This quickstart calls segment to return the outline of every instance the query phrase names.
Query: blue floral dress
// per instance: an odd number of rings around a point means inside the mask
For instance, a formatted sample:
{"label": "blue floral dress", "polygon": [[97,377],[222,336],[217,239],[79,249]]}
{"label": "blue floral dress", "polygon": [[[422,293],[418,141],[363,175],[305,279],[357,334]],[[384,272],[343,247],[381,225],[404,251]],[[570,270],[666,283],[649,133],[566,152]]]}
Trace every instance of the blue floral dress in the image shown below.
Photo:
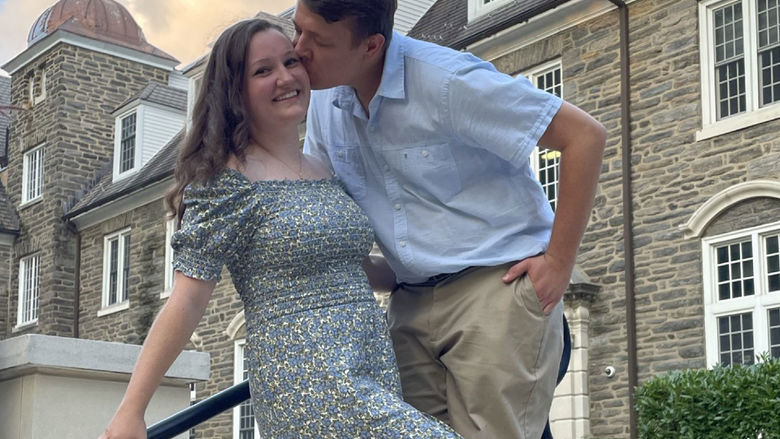
{"label": "blue floral dress", "polygon": [[174,267],[189,277],[206,280],[219,280],[222,267],[226,265],[245,308],[247,335],[246,348],[253,408],[261,436],[267,439],[302,438],[454,438],[460,437],[444,424],[417,411],[402,401],[399,376],[384,317],[376,302],[360,265],[372,246],[373,234],[367,218],[346,194],[337,179],[264,181],[251,182],[237,171],[226,168],[208,184],[188,186],[184,195],[185,211],[180,230],[173,235]]}

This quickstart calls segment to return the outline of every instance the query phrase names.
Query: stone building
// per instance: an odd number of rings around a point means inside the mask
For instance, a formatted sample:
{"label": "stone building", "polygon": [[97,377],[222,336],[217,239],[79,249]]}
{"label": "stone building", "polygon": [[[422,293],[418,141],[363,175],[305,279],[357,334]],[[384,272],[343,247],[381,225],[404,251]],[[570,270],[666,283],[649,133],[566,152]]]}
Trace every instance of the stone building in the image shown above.
{"label": "stone building", "polygon": [[[753,0],[693,1],[665,0],[572,0],[568,1],[438,0],[409,34],[413,36],[477,54],[510,75],[524,74],[536,84],[583,108],[603,123],[609,132],[601,178],[590,223],[578,257],[585,294],[574,285],[566,297],[566,312],[572,324],[574,354],[568,376],[559,388],[551,417],[556,438],[602,438],[635,437],[631,387],[657,374],[679,369],[710,367],[716,363],[751,363],[762,351],[780,357],[780,220],[780,104],[780,26],[777,2]],[[554,206],[557,156],[543,149],[533,160]]]}

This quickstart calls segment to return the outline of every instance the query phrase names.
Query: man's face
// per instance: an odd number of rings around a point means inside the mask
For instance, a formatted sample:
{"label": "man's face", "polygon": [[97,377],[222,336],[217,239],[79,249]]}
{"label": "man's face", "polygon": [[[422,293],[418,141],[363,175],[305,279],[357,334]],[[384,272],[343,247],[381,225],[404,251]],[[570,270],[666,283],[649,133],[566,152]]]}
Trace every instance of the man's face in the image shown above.
{"label": "man's face", "polygon": [[361,49],[365,44],[354,45],[350,24],[352,19],[347,19],[331,23],[326,22],[322,17],[308,9],[302,1],[298,0],[293,20],[296,33],[293,42],[296,51],[302,59],[310,77],[312,89],[322,89],[342,85],[354,85],[353,81],[358,75],[363,60]]}

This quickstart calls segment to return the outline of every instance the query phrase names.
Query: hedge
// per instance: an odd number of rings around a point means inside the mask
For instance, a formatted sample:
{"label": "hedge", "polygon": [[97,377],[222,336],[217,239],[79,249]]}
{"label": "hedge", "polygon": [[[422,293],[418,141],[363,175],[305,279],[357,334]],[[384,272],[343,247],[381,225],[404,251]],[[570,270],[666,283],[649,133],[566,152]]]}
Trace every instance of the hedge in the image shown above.
{"label": "hedge", "polygon": [[758,439],[780,439],[780,359],[764,356],[761,361],[753,365],[717,366],[710,370],[693,369],[656,376],[639,386],[636,392],[636,406],[638,413],[638,435],[640,439]]}

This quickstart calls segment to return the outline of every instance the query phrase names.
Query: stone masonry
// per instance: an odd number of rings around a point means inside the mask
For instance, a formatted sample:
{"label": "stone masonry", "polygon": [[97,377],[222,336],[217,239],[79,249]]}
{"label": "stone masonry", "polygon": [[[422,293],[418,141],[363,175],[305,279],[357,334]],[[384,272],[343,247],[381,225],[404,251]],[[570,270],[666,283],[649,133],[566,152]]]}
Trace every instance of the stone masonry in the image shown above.
{"label": "stone masonry", "polygon": [[[630,3],[631,120],[633,220],[631,226],[634,248],[639,384],[654,375],[678,369],[705,367],[703,288],[700,238],[685,239],[680,228],[704,202],[737,183],[759,179],[779,180],[780,170],[780,121],[776,120],[697,142],[694,134],[702,128],[698,2],[670,0],[641,0]],[[500,70],[513,74],[558,57],[562,61],[564,98],[589,112],[607,127],[608,137],[600,182],[591,219],[580,250],[578,264],[601,289],[590,310],[589,373],[591,435],[596,438],[628,438],[629,418],[624,262],[620,120],[619,19],[617,11],[612,11],[492,61]],[[775,199],[751,199],[728,209],[707,227],[704,237],[771,222],[780,218],[780,203]],[[612,379],[603,375],[605,366],[615,366],[617,373]]]}
{"label": "stone masonry", "polygon": [[[29,109],[24,112],[17,112],[10,136],[8,178],[9,197],[20,214],[21,232],[14,247],[10,291],[17,291],[19,258],[40,252],[39,303],[38,324],[12,334],[16,319],[10,319],[3,329],[3,338],[27,332],[65,336],[73,336],[76,242],[74,235],[62,220],[63,207],[93,176],[112,155],[114,122],[111,112],[125,100],[152,80],[167,82],[167,71],[67,44],[61,43],[13,74],[11,104]],[[45,145],[44,193],[41,200],[21,206],[22,167],[23,153],[41,144]],[[40,95],[41,74],[46,74],[46,98],[35,105],[31,105],[28,92],[29,82],[35,80],[35,94]],[[16,310],[17,297],[13,294],[8,309]]]}

